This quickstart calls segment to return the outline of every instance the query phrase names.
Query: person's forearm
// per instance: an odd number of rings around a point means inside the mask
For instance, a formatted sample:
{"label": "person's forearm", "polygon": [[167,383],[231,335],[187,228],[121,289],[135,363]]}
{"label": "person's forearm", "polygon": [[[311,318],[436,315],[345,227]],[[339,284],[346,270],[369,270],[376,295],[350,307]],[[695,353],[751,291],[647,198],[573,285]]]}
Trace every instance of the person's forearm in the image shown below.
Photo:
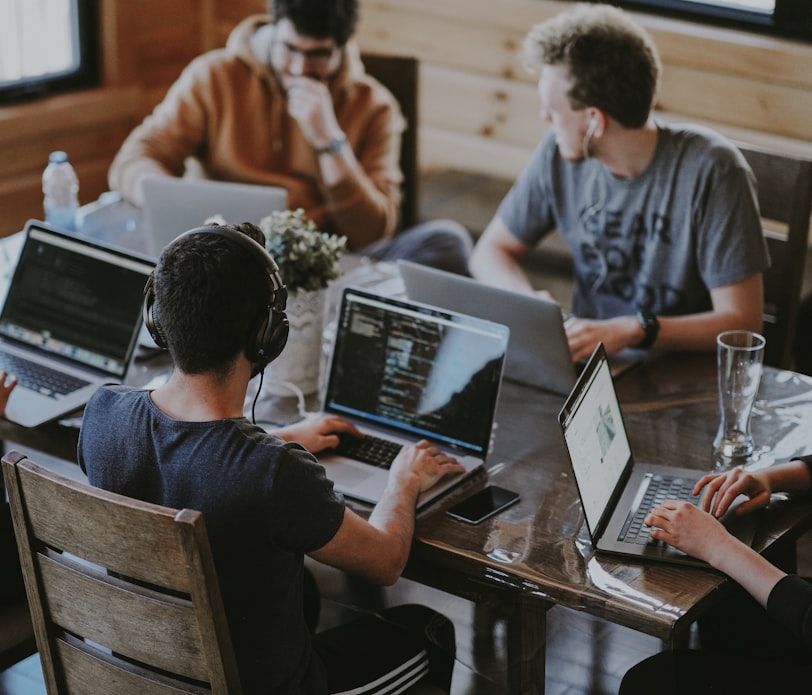
{"label": "person's forearm", "polygon": [[346,236],[350,250],[359,250],[372,243],[393,236],[397,224],[399,211],[398,207],[399,197],[394,190],[388,194],[380,190],[367,176],[350,151],[341,156],[326,154],[319,157],[325,184],[325,201],[328,213],[335,231]]}
{"label": "person's forearm", "polygon": [[535,291],[527,278],[518,261],[509,254],[492,245],[480,244],[481,242],[475,245],[469,264],[470,273],[478,280],[484,283],[516,292],[528,294]]}
{"label": "person's forearm", "polygon": [[776,492],[804,492],[812,489],[812,478],[810,475],[809,467],[802,461],[795,459],[792,461],[767,468],[763,471],[763,475],[768,479],[771,491]]}
{"label": "person's forearm", "polygon": [[754,597],[761,605],[766,607],[768,597],[776,583],[785,576],[785,572],[778,569],[762,556],[732,536],[728,536],[725,541],[710,550],[706,559],[712,565],[738,583]]}
{"label": "person's forearm", "polygon": [[654,346],[658,349],[674,351],[716,351],[716,338],[722,331],[743,329],[757,332],[761,330],[762,320],[760,316],[755,320],[751,317],[744,317],[735,313],[704,312],[704,313],[670,317],[659,317],[660,329]]}
{"label": "person's forearm", "polygon": [[388,569],[385,573],[389,578],[381,583],[390,584],[397,580],[406,564],[410,551],[414,532],[416,503],[419,492],[419,484],[416,478],[401,478],[397,481],[391,480],[384,494],[369,517],[369,523],[390,538],[387,550],[392,553],[388,560]]}

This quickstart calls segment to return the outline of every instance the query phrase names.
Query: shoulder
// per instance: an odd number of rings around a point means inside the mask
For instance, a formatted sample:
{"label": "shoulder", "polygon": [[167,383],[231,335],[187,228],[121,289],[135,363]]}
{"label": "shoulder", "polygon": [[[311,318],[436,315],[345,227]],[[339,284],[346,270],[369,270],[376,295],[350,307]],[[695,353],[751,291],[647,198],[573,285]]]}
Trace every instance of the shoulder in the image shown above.
{"label": "shoulder", "polygon": [[710,128],[693,124],[677,124],[665,125],[660,123],[658,126],[660,135],[663,139],[665,148],[679,151],[685,156],[689,156],[698,160],[703,160],[718,166],[740,169],[749,170],[749,166],[743,156],[734,143],[719,133]]}
{"label": "shoulder", "polygon": [[398,101],[389,89],[376,78],[366,70],[359,47],[354,41],[349,41],[345,48],[345,63],[336,78],[335,90],[343,93],[345,99],[356,108],[361,108],[370,113],[385,114],[402,120],[401,108]]}
{"label": "shoulder", "polygon": [[98,388],[91,397],[85,409],[108,409],[124,402],[135,402],[147,397],[148,391],[131,386],[121,385],[109,385]]}

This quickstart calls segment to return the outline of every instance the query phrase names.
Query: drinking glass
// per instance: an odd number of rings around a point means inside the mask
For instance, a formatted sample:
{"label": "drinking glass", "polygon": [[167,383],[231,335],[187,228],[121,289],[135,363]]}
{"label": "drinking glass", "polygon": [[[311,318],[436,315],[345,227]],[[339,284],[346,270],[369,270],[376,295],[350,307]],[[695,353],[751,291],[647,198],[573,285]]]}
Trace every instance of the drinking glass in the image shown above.
{"label": "drinking glass", "polygon": [[744,330],[722,332],[717,338],[718,376],[720,423],[713,445],[716,464],[724,466],[745,463],[752,457],[755,447],[750,430],[750,419],[761,377],[765,339],[760,334]]}

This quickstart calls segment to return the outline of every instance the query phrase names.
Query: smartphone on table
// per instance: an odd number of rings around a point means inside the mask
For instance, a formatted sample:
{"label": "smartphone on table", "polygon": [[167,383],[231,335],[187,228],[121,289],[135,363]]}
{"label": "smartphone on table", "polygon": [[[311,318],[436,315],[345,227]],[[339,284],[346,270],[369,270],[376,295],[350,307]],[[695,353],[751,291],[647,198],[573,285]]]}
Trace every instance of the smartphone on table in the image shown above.
{"label": "smartphone on table", "polygon": [[471,524],[478,524],[516,503],[520,498],[519,494],[499,486],[489,485],[471,496],[449,508],[446,513],[453,518]]}

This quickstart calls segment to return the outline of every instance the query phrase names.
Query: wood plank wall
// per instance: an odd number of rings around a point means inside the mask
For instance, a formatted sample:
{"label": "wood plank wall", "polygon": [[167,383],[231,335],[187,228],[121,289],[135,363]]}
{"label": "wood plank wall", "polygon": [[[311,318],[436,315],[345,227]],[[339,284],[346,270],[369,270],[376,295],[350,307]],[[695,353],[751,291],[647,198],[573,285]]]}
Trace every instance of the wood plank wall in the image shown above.
{"label": "wood plank wall", "polygon": [[[534,76],[523,70],[516,51],[529,27],[567,6],[560,0],[363,0],[359,40],[365,51],[414,54],[421,59],[420,128],[421,161],[424,166],[453,167],[512,178],[520,171],[545,128],[539,120]],[[235,22],[252,13],[265,11],[266,0],[99,0],[102,32],[103,83],[99,88],[19,105],[0,107],[0,229],[0,236],[19,230],[27,218],[41,216],[40,176],[51,149],[66,149],[74,161],[80,180],[80,201],[90,202],[106,189],[106,171],[119,145],[130,130],[147,114],[187,63],[202,51],[222,45]],[[659,106],[662,117],[707,122],[735,138],[812,156],[812,45],[636,15],[652,32],[663,56],[665,71]]]}
{"label": "wood plank wall", "polygon": [[[569,6],[567,2],[556,0],[364,0],[360,39],[365,50],[418,55],[421,61],[420,124],[421,160],[424,166],[449,166],[514,176],[524,165],[545,127],[538,119],[537,76],[523,69],[517,50],[530,27]],[[734,138],[812,157],[812,45],[697,25],[635,13],[635,17],[653,34],[665,66],[657,109],[663,119],[705,122]]]}

